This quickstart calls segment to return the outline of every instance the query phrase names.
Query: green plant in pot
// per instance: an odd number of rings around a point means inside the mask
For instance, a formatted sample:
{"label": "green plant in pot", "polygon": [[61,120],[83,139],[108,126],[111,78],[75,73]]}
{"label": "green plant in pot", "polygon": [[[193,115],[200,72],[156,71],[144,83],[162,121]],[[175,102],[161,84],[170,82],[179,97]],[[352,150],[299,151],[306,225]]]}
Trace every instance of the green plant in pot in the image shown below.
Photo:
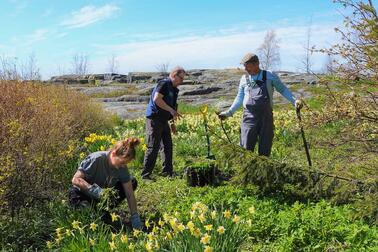
{"label": "green plant in pot", "polygon": [[204,159],[196,159],[198,160],[191,161],[187,161],[188,164],[185,171],[188,185],[192,186],[218,185],[218,180],[216,176],[217,165],[215,161],[214,160]]}

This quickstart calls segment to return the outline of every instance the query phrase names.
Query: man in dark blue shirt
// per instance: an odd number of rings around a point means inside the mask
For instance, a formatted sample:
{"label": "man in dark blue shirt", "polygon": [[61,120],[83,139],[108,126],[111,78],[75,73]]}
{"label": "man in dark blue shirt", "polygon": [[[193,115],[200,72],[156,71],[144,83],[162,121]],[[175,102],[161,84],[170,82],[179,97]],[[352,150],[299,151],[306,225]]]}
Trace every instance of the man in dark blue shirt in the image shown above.
{"label": "man in dark blue shirt", "polygon": [[[161,147],[161,156],[163,163],[163,167],[162,176],[172,176],[173,174],[172,152],[173,146],[172,142],[171,131],[176,135],[176,127],[174,123],[175,121],[180,115],[177,111],[177,99],[179,91],[177,87],[182,84],[185,76],[185,70],[181,67],[175,67],[170,73],[169,77],[158,82],[156,87],[153,89],[146,111],[146,142],[147,148],[144,160],[144,168],[142,172],[142,178],[151,180],[151,174],[156,162],[158,152]],[[169,126],[168,121],[172,121]]]}

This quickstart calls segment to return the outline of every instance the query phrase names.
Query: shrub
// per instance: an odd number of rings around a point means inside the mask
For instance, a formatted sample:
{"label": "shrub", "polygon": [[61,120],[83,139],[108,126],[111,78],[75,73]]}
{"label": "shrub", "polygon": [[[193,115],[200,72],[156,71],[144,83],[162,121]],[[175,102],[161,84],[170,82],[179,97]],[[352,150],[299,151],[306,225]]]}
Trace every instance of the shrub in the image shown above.
{"label": "shrub", "polygon": [[0,131],[0,149],[1,153],[0,160],[0,196],[1,212],[11,212],[12,216],[18,212],[22,207],[29,206],[51,198],[55,191],[64,187],[68,184],[68,180],[72,173],[65,170],[66,165],[72,166],[77,144],[82,137],[90,133],[110,127],[111,123],[109,118],[98,105],[91,102],[88,97],[74,92],[60,86],[46,86],[36,83],[0,82],[0,88],[2,92],[0,99],[0,118],[1,122]]}

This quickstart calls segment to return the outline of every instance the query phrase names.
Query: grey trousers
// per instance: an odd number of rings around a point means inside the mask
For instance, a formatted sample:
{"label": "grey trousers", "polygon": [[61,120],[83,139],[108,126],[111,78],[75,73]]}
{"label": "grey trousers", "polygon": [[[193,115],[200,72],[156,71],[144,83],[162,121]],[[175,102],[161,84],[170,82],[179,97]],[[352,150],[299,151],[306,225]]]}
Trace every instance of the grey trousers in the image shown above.
{"label": "grey trousers", "polygon": [[272,110],[270,106],[264,109],[251,111],[244,108],[242,121],[241,126],[241,134],[240,145],[245,149],[253,151],[256,144],[258,141],[258,151],[259,155],[263,155],[269,157],[271,152],[272,145],[274,133],[273,114]]}
{"label": "grey trousers", "polygon": [[172,157],[173,147],[170,127],[169,126],[168,121],[159,119],[152,119],[146,118],[146,142],[147,148],[144,159],[144,168],[142,172],[142,177],[152,174],[153,168],[154,168],[159,150],[161,154],[161,158],[163,162],[163,168],[162,172],[172,176],[173,172],[173,168]]}

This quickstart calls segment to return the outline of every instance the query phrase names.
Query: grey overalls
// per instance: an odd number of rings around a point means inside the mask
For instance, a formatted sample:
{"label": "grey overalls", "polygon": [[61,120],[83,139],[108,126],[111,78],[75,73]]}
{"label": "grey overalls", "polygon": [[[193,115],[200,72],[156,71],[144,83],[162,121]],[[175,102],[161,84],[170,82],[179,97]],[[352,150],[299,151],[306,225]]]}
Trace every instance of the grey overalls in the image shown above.
{"label": "grey overalls", "polygon": [[[241,146],[248,150],[253,150],[258,140],[258,151],[259,155],[269,156],[271,151],[272,144],[274,133],[273,117],[272,108],[270,102],[270,98],[267,90],[266,81],[266,71],[264,70],[259,72],[258,76],[256,81],[250,79],[248,75],[245,75],[246,78],[247,92],[248,99],[244,107],[241,128],[241,137],[240,142]],[[261,73],[262,73],[262,81],[258,80]]]}

